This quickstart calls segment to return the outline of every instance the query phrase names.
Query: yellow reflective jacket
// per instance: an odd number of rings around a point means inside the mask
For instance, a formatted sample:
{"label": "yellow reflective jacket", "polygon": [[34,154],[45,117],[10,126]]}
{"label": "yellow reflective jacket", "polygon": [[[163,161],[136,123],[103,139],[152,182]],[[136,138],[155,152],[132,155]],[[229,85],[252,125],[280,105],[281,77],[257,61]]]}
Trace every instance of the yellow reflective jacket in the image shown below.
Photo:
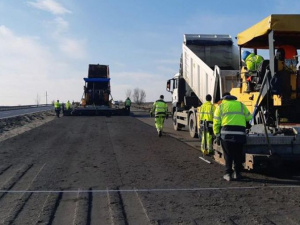
{"label": "yellow reflective jacket", "polygon": [[54,105],[55,109],[60,109],[61,108],[61,104],[59,102],[55,102]]}
{"label": "yellow reflective jacket", "polygon": [[239,128],[243,128],[241,130],[244,130],[246,126],[246,122],[251,120],[252,116],[246,106],[242,103],[238,101],[234,100],[228,100],[224,99],[221,104],[217,107],[214,114],[213,125],[213,130],[215,135],[219,135],[221,131],[221,126],[223,130],[224,127],[230,127],[232,131],[236,130],[240,130]]}
{"label": "yellow reflective jacket", "polygon": [[252,53],[245,59],[245,63],[246,65],[248,70],[251,71],[257,71],[262,62],[263,62],[264,58],[262,56],[256,55],[253,53]]}
{"label": "yellow reflective jacket", "polygon": [[155,115],[166,115],[166,114],[168,111],[168,107],[166,103],[162,100],[158,100],[155,102],[154,103],[151,111],[152,113],[155,112]]}
{"label": "yellow reflective jacket", "polygon": [[66,108],[67,110],[71,108],[71,103],[68,101],[66,104]]}
{"label": "yellow reflective jacket", "polygon": [[214,110],[215,112],[215,106],[209,101],[208,101],[206,102],[199,107],[197,108],[198,112],[198,117],[199,115],[198,119],[201,121],[205,121],[204,120],[213,122]]}

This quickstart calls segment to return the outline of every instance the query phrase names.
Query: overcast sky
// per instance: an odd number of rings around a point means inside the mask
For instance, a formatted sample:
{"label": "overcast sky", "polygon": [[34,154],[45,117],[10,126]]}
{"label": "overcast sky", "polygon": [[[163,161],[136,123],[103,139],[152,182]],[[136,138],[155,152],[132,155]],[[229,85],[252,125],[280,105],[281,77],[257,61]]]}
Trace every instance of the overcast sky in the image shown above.
{"label": "overcast sky", "polygon": [[240,32],[271,14],[296,14],[300,12],[300,0],[272,0],[232,1],[216,0],[212,1],[190,0],[67,0],[0,0],[0,105],[14,105],[35,104],[38,97],[41,103],[46,103],[46,90],[48,95],[48,102],[58,99],[62,101],[79,101],[83,93],[84,77],[87,77],[88,64],[104,64],[110,66],[111,85],[113,100],[124,100],[126,90],[138,87],[146,91],[146,101],[155,101],[160,94],[164,94],[166,100],[171,100],[171,94],[165,91],[166,81],[172,77],[178,70],[184,33],[203,34],[230,34],[233,38]]}

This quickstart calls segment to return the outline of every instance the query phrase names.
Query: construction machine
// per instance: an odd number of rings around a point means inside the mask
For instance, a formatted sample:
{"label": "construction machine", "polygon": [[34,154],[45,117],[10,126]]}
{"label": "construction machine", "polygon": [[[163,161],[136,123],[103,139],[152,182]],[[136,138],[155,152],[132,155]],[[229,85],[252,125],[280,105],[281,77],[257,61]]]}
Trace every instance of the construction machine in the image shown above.
{"label": "construction machine", "polygon": [[172,105],[173,125],[175,130],[180,130],[187,126],[191,137],[197,137],[199,133],[199,123],[197,123],[197,107],[204,103],[206,95],[209,94],[213,97],[214,101],[220,100],[222,91],[221,83],[219,81],[220,76],[226,77],[231,75],[235,78],[238,71],[238,50],[237,46],[234,46],[230,35],[220,34],[185,34],[182,46],[182,55],[180,59],[180,66],[179,73],[175,74],[173,78],[167,81],[167,91],[172,92]]}
{"label": "construction machine", "polygon": [[111,96],[110,78],[109,71],[109,66],[107,65],[94,64],[90,64],[88,70],[88,77],[83,79],[85,83],[84,90],[80,106],[74,108],[69,111],[71,112],[66,112],[67,114],[72,115],[86,115],[90,116],[95,115],[104,115],[108,116],[113,115],[127,115],[127,111],[123,108],[115,107],[112,103],[114,102]]}
{"label": "construction machine", "polygon": [[[215,104],[222,98],[222,93],[229,92],[245,104],[254,117],[251,122],[252,128],[247,130],[247,142],[244,147],[245,168],[249,170],[259,168],[286,161],[300,161],[300,76],[297,51],[300,47],[300,15],[270,15],[265,19],[237,35],[237,46],[228,47],[224,49],[224,36],[218,35],[193,35],[192,46],[183,45],[183,52],[180,72],[167,82],[167,90],[172,92],[175,107],[173,111],[173,123],[176,130],[183,127],[183,122],[188,125],[184,117],[177,117],[189,107],[184,106],[188,102],[185,97],[188,92],[197,97],[199,106],[205,100],[206,93],[211,95]],[[241,58],[243,49],[264,55],[264,59],[257,71],[249,71]],[[215,154],[214,159],[221,164],[225,164],[222,147],[214,141],[213,146]],[[285,49],[294,49],[292,58],[287,59]],[[234,67],[237,62],[238,68]],[[237,59],[235,53],[237,48]],[[180,86],[185,88],[179,90]],[[181,98],[178,96],[182,93]]]}
{"label": "construction machine", "polygon": [[[298,65],[298,56],[297,51],[300,47],[300,15],[270,15],[255,25],[237,35],[237,43],[239,47],[240,63],[239,86],[231,89],[230,93],[235,96],[248,107],[253,116],[252,126],[247,137],[247,143],[244,148],[245,156],[245,168],[252,169],[266,162],[276,162],[284,160],[292,161],[300,159],[300,74]],[[261,64],[257,71],[249,71],[240,58],[243,49],[252,49],[254,54],[258,54],[259,52],[266,53],[266,59]],[[218,145],[215,158],[220,160],[222,153]],[[288,51],[284,49],[294,49],[289,53],[292,57],[287,59]]]}

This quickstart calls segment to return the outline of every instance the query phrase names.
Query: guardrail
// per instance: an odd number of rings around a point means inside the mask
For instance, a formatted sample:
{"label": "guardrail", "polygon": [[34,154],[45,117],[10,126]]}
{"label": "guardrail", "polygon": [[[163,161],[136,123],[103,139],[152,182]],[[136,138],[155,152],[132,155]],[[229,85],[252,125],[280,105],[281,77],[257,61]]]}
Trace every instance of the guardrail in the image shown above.
{"label": "guardrail", "polygon": [[38,105],[28,105],[12,106],[0,106],[0,111],[5,111],[16,110],[23,109],[36,108],[45,107],[54,106],[51,104],[42,104]]}

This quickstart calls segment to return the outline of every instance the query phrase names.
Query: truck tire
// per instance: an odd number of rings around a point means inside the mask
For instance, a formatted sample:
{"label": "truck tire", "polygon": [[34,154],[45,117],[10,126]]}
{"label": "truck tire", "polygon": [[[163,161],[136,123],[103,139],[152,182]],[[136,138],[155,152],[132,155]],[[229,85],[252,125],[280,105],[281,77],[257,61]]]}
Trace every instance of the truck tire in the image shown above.
{"label": "truck tire", "polygon": [[191,113],[189,117],[189,132],[191,137],[193,138],[197,138],[198,136],[196,126],[197,125],[196,122],[196,118],[194,113]]}
{"label": "truck tire", "polygon": [[185,127],[183,126],[182,125],[177,123],[177,112],[175,111],[173,115],[173,124],[174,130],[178,131],[181,130],[182,127]]}

